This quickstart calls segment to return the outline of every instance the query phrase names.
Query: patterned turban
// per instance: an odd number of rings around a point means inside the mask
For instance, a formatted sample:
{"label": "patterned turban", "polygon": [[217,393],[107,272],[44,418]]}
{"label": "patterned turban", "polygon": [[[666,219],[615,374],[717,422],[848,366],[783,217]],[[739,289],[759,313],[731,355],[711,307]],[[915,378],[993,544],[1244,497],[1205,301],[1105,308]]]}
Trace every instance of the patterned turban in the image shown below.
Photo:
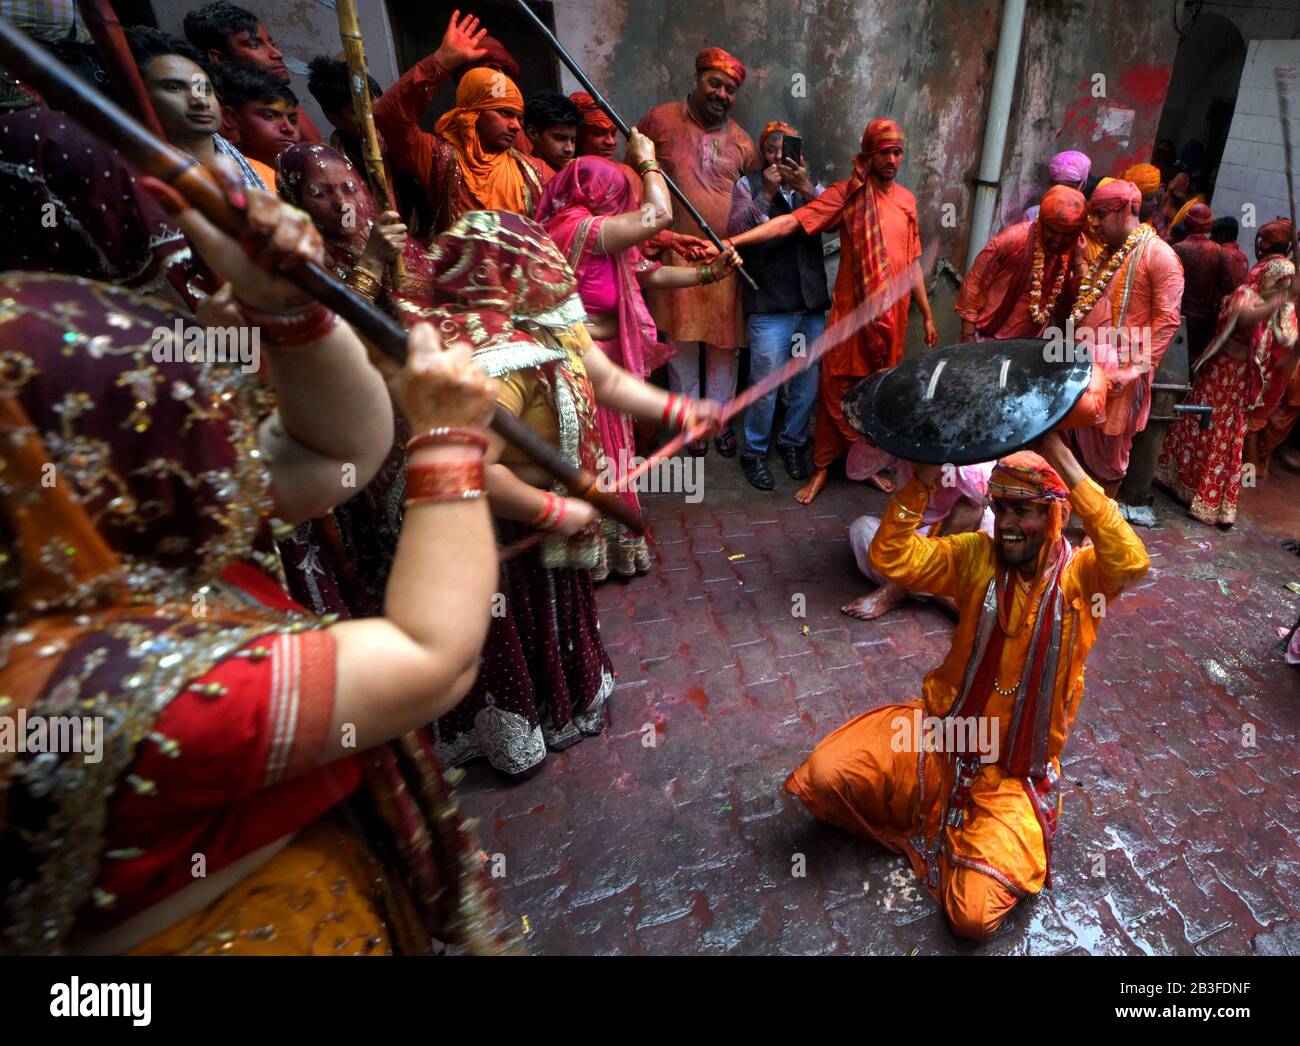
{"label": "patterned turban", "polygon": [[614,124],[607,114],[598,106],[590,94],[583,92],[577,92],[568,97],[578,108],[586,128],[592,130],[603,130],[613,128]]}
{"label": "patterned turban", "polygon": [[899,124],[888,118],[877,118],[870,122],[864,132],[861,144],[861,155],[870,156],[888,146],[905,146],[905,136]]}
{"label": "patterned turban", "polygon": [[1069,492],[1061,477],[1042,456],[1033,451],[1023,450],[1007,456],[997,462],[990,476],[988,487],[988,496],[1008,500],[1045,503],[1067,499]]}
{"label": "patterned turban", "polygon": [[1158,190],[1161,182],[1161,176],[1159,168],[1149,163],[1141,163],[1130,167],[1122,174],[1122,179],[1131,182],[1137,186],[1143,198],[1149,197]]}
{"label": "patterned turban", "polygon": [[1257,239],[1267,246],[1285,246],[1290,244],[1294,238],[1292,223],[1286,219],[1280,218],[1258,227]]}
{"label": "patterned turban", "polygon": [[765,125],[760,135],[759,144],[759,149],[760,153],[763,151],[766,140],[773,134],[777,133],[786,134],[797,136],[799,132],[787,123],[783,121],[772,121]]}
{"label": "patterned turban", "polygon": [[1062,533],[1070,511],[1068,503],[1069,490],[1059,475],[1042,456],[1033,451],[1023,450],[1007,456],[997,462],[989,478],[987,494],[992,499],[1038,503],[1049,506],[1044,554]]}
{"label": "patterned turban", "polygon": [[1081,232],[1086,224],[1087,216],[1087,201],[1080,191],[1065,185],[1055,185],[1042,197],[1038,218],[1042,224],[1054,232],[1064,234]]}
{"label": "patterned turban", "polygon": [[736,81],[738,86],[742,85],[746,76],[746,69],[744,64],[736,57],[721,48],[713,47],[704,49],[697,53],[695,60],[695,68],[697,73],[707,69],[717,69]]}
{"label": "patterned turban", "polygon": [[1071,150],[1058,153],[1050,160],[1048,168],[1049,177],[1053,182],[1070,184],[1081,188],[1087,181],[1091,168],[1091,160],[1087,155],[1078,151]]}
{"label": "patterned turban", "polygon": [[1213,215],[1211,209],[1203,203],[1192,205],[1188,210],[1183,223],[1189,233],[1209,233],[1213,225]]}
{"label": "patterned turban", "polygon": [[1094,215],[1106,214],[1129,207],[1133,214],[1137,214],[1142,201],[1142,194],[1137,185],[1126,179],[1115,179],[1103,184],[1099,184],[1090,198],[1089,207]]}

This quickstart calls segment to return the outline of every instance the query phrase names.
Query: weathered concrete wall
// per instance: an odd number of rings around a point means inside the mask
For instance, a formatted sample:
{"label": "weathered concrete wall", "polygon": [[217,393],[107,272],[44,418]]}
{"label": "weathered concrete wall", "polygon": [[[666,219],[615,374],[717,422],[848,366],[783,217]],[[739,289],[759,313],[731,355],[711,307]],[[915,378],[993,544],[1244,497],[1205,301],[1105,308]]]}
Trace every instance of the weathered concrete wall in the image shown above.
{"label": "weathered concrete wall", "polygon": [[[633,5],[623,0],[573,0],[555,4],[557,33],[630,118],[689,89],[693,53],[702,46],[723,45],[745,59],[750,72],[732,115],[754,134],[769,119],[783,117],[801,128],[817,174],[830,179],[845,174],[866,121],[880,114],[899,119],[909,134],[909,151],[900,180],[919,196],[924,241],[938,243],[940,258],[964,259],[972,175],[979,161],[988,91],[1002,5],[998,0],[919,0],[910,4],[871,0],[849,4],[827,0],[727,0],[707,6],[692,0]],[[1177,41],[1164,0],[1134,0],[1121,18],[1099,18],[1098,5],[1077,0],[1040,0],[1027,14],[999,211],[1002,222],[1014,221],[1043,189],[1046,159],[1058,149],[1079,148],[1094,156],[1094,169],[1108,174],[1148,155],[1152,146]],[[1094,75],[1104,76],[1103,94],[1094,97]],[[797,96],[798,76],[804,77],[805,95]]]}
{"label": "weathered concrete wall", "polygon": [[1004,223],[1015,221],[1046,185],[1046,162],[1057,150],[1078,149],[1092,157],[1094,175],[1116,175],[1131,164],[1149,159],[1165,98],[1177,44],[1167,3],[1151,0],[1115,6],[1071,0],[1045,0],[1028,6],[1017,96],[1014,106],[999,211]]}
{"label": "weathered concrete wall", "polygon": [[[259,14],[284,56],[292,78],[291,85],[323,136],[328,137],[330,126],[307,90],[307,63],[318,54],[343,57],[334,0],[278,0],[273,4],[257,0],[245,0],[240,5]],[[387,85],[399,76],[385,5],[381,0],[359,0],[357,5],[362,34],[367,46],[367,58],[372,74],[382,84]],[[160,28],[183,38],[182,21],[187,12],[201,6],[204,0],[152,0]]]}

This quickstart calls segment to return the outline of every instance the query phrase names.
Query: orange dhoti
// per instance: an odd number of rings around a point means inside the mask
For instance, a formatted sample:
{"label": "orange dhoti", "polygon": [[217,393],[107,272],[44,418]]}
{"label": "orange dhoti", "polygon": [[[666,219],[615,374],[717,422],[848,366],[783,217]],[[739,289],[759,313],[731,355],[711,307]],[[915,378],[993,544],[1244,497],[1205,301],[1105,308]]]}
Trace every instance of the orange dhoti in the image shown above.
{"label": "orange dhoti", "polygon": [[818,818],[875,841],[908,857],[918,878],[942,908],[955,934],[980,940],[992,935],[1022,896],[1039,892],[1047,879],[1048,855],[1042,829],[1023,782],[1004,773],[994,763],[982,766],[972,785],[960,827],[940,826],[957,763],[955,756],[925,751],[920,732],[924,710],[920,701],[877,708],[854,718],[824,739],[785,783],[785,790],[800,799]]}

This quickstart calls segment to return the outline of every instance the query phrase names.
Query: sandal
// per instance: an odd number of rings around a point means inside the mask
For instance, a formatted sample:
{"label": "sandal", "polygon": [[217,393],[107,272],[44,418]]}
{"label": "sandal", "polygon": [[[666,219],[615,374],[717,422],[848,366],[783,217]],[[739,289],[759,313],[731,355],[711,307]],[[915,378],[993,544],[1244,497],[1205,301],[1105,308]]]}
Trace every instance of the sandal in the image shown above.
{"label": "sandal", "polygon": [[687,444],[685,449],[689,455],[696,457],[701,457],[707,454],[708,446],[707,440],[697,440]]}
{"label": "sandal", "polygon": [[733,429],[728,429],[715,439],[715,444],[719,453],[724,457],[729,458],[736,456],[738,446],[737,439]]}

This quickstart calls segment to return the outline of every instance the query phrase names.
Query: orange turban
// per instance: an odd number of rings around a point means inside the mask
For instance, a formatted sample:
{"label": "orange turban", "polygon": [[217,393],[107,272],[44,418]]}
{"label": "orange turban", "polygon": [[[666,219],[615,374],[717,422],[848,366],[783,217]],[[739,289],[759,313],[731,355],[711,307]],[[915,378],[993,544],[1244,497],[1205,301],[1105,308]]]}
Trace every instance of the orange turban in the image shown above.
{"label": "orange turban", "polygon": [[1023,450],[999,459],[990,475],[987,491],[990,498],[1012,501],[1024,501],[1049,505],[1050,509],[1046,530],[1046,545],[1050,546],[1060,536],[1069,514],[1068,498],[1069,489],[1054,468],[1040,455],[1033,451]]}
{"label": "orange turban", "polygon": [[1141,163],[1130,167],[1122,174],[1122,179],[1131,182],[1137,186],[1142,198],[1149,197],[1158,190],[1161,182],[1161,176],[1159,168],[1149,163]]}
{"label": "orange turban", "polygon": [[899,124],[888,118],[878,118],[871,121],[864,132],[861,144],[861,155],[869,156],[888,146],[905,146],[905,136]]}
{"label": "orange turban", "polygon": [[777,133],[793,135],[797,136],[799,132],[784,121],[772,121],[764,126],[760,135],[759,144],[759,151],[762,152],[765,142],[770,135]]}
{"label": "orange turban", "polygon": [[613,122],[605,112],[596,103],[590,94],[583,92],[575,92],[568,97],[577,106],[583,119],[584,125],[587,129],[598,130],[609,129],[615,126]]}
{"label": "orange turban", "polygon": [[466,188],[479,209],[514,211],[521,214],[526,208],[526,194],[522,175],[509,151],[489,152],[483,149],[477,130],[478,117],[483,111],[511,109],[523,114],[524,99],[515,83],[498,70],[480,67],[469,70],[462,78],[456,92],[456,107],[443,114],[435,125],[435,133],[456,148]]}
{"label": "orange turban", "polygon": [[701,50],[695,57],[695,68],[697,73],[707,69],[716,69],[735,80],[738,86],[742,85],[746,76],[746,67],[739,59],[721,48],[713,47]]}
{"label": "orange turban", "polygon": [[1288,246],[1294,238],[1292,223],[1283,217],[1259,226],[1256,236],[1265,246]]}
{"label": "orange turban", "polygon": [[1054,232],[1061,233],[1078,233],[1084,228],[1087,218],[1087,202],[1082,193],[1075,189],[1064,185],[1056,185],[1047,191],[1040,202],[1039,221]]}
{"label": "orange turban", "polygon": [[1097,186],[1089,201],[1089,207],[1094,214],[1104,214],[1130,207],[1133,213],[1137,214],[1142,201],[1141,192],[1135,184],[1125,179],[1114,179]]}

